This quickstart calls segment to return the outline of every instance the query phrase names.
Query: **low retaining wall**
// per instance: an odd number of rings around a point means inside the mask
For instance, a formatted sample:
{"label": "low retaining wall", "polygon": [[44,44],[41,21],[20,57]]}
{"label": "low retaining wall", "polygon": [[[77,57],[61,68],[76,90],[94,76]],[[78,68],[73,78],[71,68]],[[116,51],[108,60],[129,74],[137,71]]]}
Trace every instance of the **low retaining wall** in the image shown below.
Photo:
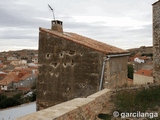
{"label": "low retaining wall", "polygon": [[21,117],[16,120],[99,120],[99,118],[97,117],[99,113],[104,113],[109,114],[113,112],[112,110],[115,109],[114,103],[111,100],[112,96],[116,94],[118,92],[116,91],[130,90],[134,90],[147,89],[151,87],[159,86],[159,84],[152,84],[150,85],[145,85],[134,87],[119,88],[110,90],[111,89],[104,89],[94,94],[89,96],[86,98],[76,98],[74,99],[48,108],[22,117]]}
{"label": "low retaining wall", "polygon": [[[88,98],[76,98],[72,100],[56,105],[52,107],[46,108],[48,109],[41,110],[37,112],[21,117],[16,120],[98,120],[98,119],[97,115],[102,112],[103,109],[110,105],[109,102],[111,94],[111,91],[108,89],[103,89],[103,90],[96,93],[87,97]],[[109,109],[110,109],[110,107],[106,108]]]}

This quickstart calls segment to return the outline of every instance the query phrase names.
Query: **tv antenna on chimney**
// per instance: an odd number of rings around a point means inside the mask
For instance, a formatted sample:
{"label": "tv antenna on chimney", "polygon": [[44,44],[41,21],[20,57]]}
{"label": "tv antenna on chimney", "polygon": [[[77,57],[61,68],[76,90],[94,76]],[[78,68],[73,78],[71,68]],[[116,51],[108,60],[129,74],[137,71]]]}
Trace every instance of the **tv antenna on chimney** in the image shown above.
{"label": "tv antenna on chimney", "polygon": [[51,10],[53,14],[53,18],[55,21],[55,17],[53,8],[48,4],[48,6]]}

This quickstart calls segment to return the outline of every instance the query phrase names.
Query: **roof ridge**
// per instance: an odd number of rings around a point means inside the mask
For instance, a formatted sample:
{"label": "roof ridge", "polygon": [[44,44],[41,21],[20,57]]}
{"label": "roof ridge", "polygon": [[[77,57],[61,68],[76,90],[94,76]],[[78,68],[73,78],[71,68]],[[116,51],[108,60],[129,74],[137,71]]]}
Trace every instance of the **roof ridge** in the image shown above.
{"label": "roof ridge", "polygon": [[[90,48],[103,53],[106,54],[117,54],[128,53],[130,52],[122,49],[108,44],[95,40],[88,37],[83,36],[75,33],[69,32],[59,33],[55,31],[49,29],[41,28],[40,26],[39,30],[42,32],[46,32],[55,36],[60,37],[61,37],[68,40],[82,45]],[[68,34],[65,34],[66,33]]]}

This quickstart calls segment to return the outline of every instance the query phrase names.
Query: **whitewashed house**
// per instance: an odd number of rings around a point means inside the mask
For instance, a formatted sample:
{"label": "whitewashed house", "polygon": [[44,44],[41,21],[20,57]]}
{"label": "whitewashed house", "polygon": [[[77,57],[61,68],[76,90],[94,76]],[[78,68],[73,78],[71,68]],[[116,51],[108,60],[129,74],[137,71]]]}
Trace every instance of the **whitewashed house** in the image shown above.
{"label": "whitewashed house", "polygon": [[134,62],[141,63],[145,63],[144,59],[141,59],[137,57],[135,59],[134,57]]}
{"label": "whitewashed house", "polygon": [[16,60],[18,60],[17,57],[9,55],[8,57],[7,55],[7,61]]}

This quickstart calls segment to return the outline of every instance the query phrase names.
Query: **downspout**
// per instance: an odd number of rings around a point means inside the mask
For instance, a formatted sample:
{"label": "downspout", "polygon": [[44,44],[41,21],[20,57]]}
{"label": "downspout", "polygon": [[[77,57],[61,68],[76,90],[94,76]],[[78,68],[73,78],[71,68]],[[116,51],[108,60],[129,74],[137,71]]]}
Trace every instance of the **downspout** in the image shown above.
{"label": "downspout", "polygon": [[107,61],[111,58],[109,57],[105,57],[103,61],[103,63],[101,75],[99,88],[99,92],[102,88],[103,80],[104,73],[104,70],[106,62]]}
{"label": "downspout", "polygon": [[124,54],[119,54],[107,55],[103,61],[102,69],[101,76],[100,80],[99,91],[102,90],[103,78],[104,74],[104,70],[106,62],[107,61],[111,58],[114,57],[129,56],[131,53],[126,53]]}

